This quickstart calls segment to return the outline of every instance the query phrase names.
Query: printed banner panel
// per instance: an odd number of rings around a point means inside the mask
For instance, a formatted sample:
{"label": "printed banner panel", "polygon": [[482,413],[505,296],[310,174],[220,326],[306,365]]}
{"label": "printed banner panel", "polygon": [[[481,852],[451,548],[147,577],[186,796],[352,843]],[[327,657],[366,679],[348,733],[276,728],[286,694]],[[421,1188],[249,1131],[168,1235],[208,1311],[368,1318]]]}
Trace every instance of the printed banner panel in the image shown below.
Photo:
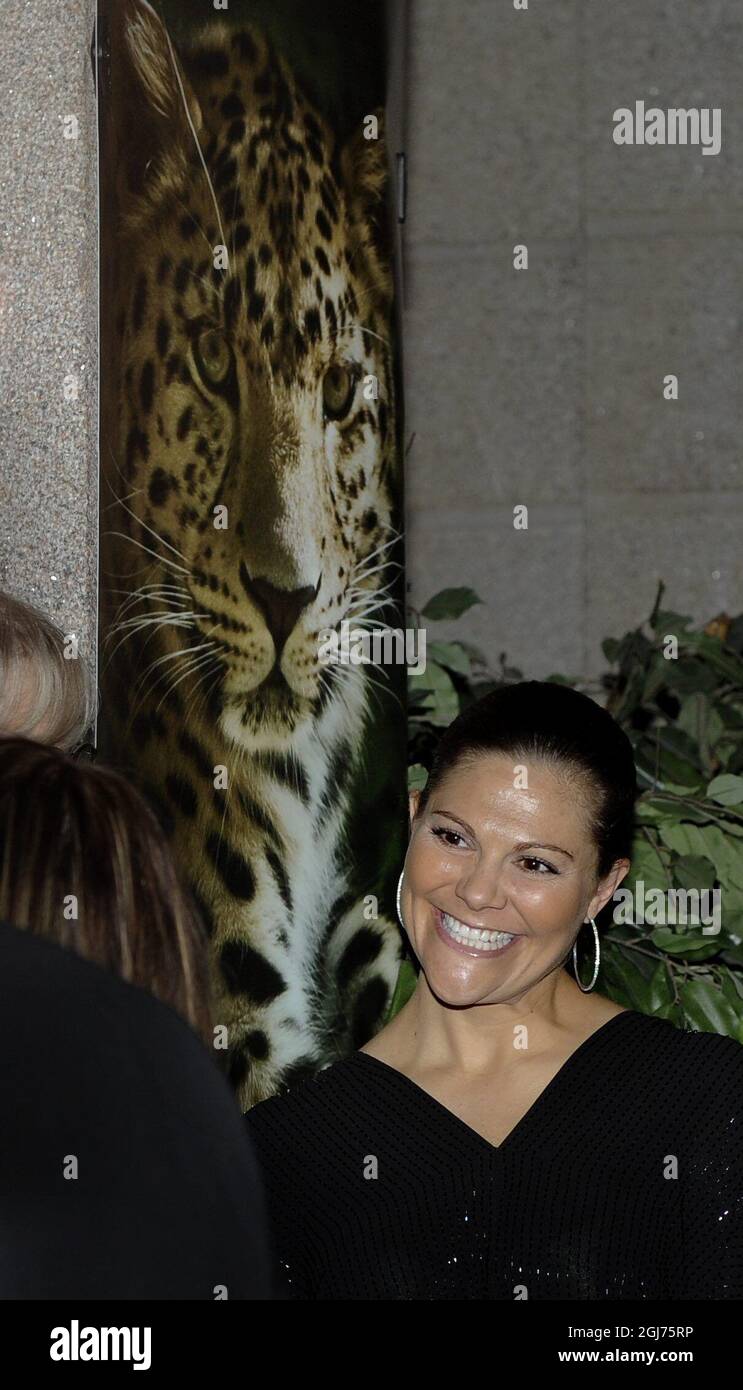
{"label": "printed banner panel", "polygon": [[391,635],[404,629],[402,434],[395,145],[388,127],[391,25],[385,5],[364,0],[322,4],[233,2],[223,11],[202,3],[99,2],[96,44],[100,119],[101,398],[99,756],[125,769],[147,795],[167,829],[211,935],[215,1013],[225,1066],[244,1108],[364,1044],[383,1024],[398,974],[402,945],[393,903],[405,846],[406,672]]}

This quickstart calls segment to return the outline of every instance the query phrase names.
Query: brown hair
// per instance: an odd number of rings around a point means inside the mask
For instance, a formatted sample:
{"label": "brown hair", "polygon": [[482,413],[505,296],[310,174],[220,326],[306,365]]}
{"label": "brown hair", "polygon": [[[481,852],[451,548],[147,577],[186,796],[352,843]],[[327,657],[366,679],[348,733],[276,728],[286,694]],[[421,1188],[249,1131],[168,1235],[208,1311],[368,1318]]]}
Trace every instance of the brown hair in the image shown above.
{"label": "brown hair", "polygon": [[33,737],[72,752],[82,743],[96,716],[97,696],[93,676],[87,662],[69,639],[41,612],[28,603],[0,591],[0,734]]}
{"label": "brown hair", "polygon": [[213,1045],[206,932],[193,900],[182,885],[162,829],[141,795],[118,771],[76,759],[55,748],[24,739],[0,739],[0,919],[53,940],[152,993],[182,1015],[209,1046]]}

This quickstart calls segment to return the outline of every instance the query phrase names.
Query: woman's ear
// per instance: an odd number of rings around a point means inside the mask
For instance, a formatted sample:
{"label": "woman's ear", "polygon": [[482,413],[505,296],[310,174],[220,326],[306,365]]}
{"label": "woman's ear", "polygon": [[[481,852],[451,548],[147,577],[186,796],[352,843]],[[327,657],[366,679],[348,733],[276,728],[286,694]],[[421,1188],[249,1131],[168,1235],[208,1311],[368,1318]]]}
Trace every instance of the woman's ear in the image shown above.
{"label": "woman's ear", "polygon": [[617,890],[619,885],[630,870],[631,862],[628,858],[616,860],[609,872],[600,882],[587,910],[587,918],[595,918]]}
{"label": "woman's ear", "polygon": [[414,789],[409,792],[408,800],[409,808],[409,814],[410,828],[417,814],[420,797],[420,789]]}

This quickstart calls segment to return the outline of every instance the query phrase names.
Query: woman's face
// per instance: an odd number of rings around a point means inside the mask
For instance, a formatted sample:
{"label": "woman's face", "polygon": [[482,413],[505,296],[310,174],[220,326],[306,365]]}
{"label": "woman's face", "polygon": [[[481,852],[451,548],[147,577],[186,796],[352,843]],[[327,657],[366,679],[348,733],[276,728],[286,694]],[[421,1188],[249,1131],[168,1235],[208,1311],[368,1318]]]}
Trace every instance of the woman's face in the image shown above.
{"label": "woman's face", "polygon": [[515,1000],[564,961],[581,926],[607,902],[629,868],[629,860],[618,860],[605,880],[596,881],[597,855],[579,782],[565,780],[538,759],[517,766],[506,756],[485,754],[450,771],[417,817],[419,792],[410,795],[412,825],[401,896],[401,910],[408,934],[431,991],[443,1001],[455,1005]]}

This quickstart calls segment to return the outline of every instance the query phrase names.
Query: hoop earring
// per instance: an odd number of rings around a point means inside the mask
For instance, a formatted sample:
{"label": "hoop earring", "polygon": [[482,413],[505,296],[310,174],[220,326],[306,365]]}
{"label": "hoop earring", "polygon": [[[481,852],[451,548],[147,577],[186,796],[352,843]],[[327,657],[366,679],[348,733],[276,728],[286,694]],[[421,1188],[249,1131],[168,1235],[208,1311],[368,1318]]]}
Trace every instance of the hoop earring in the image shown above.
{"label": "hoop earring", "polygon": [[600,962],[600,947],[598,931],[595,920],[592,918],[585,921],[590,921],[594,933],[595,955],[594,971],[590,985],[584,986],[581,982],[578,974],[577,955],[577,937],[573,944],[573,963],[574,975],[580,989],[584,992],[590,992],[595,985],[598,974]]}
{"label": "hoop earring", "polygon": [[400,904],[401,896],[401,892],[404,873],[404,867],[399,878],[396,896],[396,907],[398,919],[402,928],[406,932],[407,930],[402,917]]}

